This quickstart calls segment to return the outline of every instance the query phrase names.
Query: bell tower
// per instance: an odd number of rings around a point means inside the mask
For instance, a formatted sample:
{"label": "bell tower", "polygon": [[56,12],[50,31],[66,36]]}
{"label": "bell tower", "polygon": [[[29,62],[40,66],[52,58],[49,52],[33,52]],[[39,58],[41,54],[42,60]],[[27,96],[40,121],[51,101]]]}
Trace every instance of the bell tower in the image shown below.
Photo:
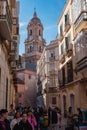
{"label": "bell tower", "polygon": [[31,63],[37,65],[37,61],[39,60],[45,46],[45,41],[43,37],[43,26],[40,19],[39,19],[37,15],[36,10],[34,10],[33,18],[31,19],[27,27],[27,39],[25,41],[25,62]]}

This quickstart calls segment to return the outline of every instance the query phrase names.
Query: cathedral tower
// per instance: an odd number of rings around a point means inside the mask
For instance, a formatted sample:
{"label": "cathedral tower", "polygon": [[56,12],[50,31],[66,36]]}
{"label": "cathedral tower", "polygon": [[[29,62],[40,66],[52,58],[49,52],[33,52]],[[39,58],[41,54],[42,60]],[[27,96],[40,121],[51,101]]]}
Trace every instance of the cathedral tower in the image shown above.
{"label": "cathedral tower", "polygon": [[30,21],[27,27],[27,33],[28,31],[27,35],[28,33],[27,38],[25,41],[25,62],[31,63],[37,65],[37,59],[38,61],[42,53],[45,46],[45,40],[43,38],[43,26],[40,20],[37,16],[36,11],[34,11],[33,17]]}

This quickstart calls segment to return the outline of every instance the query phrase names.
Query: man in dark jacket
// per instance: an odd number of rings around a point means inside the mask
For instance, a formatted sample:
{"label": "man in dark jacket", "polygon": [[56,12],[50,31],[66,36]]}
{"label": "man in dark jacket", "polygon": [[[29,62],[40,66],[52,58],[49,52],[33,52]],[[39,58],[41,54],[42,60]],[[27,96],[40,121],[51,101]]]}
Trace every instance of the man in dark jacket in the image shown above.
{"label": "man in dark jacket", "polygon": [[1,109],[0,114],[0,130],[11,130],[10,127],[10,123],[7,118],[8,116],[8,111],[5,109]]}
{"label": "man in dark jacket", "polygon": [[55,109],[49,108],[48,111],[49,120],[49,124],[56,124],[57,122],[57,113]]}
{"label": "man in dark jacket", "polygon": [[53,109],[49,107],[48,111],[49,123],[51,129],[55,129],[57,122],[57,114],[56,109]]}
{"label": "man in dark jacket", "polygon": [[22,115],[22,120],[14,126],[13,130],[32,130],[32,128],[27,119],[27,115],[28,114],[24,113]]}

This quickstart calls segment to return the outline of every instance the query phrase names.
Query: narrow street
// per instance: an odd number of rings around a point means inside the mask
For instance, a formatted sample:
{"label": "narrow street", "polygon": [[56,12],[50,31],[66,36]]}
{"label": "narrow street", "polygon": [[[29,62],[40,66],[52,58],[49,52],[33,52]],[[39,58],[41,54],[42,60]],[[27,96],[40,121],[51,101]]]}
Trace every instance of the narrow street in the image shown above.
{"label": "narrow street", "polygon": [[87,0],[51,0],[51,2],[48,0],[0,0],[0,130],[87,130]]}

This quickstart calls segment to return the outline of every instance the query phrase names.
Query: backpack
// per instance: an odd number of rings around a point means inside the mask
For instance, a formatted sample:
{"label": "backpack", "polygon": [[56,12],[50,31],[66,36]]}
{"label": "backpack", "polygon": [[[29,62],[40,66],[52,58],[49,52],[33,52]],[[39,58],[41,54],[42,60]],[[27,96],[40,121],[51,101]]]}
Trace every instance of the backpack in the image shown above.
{"label": "backpack", "polygon": [[45,115],[43,116],[44,120],[43,126],[46,127],[48,126],[48,115]]}

